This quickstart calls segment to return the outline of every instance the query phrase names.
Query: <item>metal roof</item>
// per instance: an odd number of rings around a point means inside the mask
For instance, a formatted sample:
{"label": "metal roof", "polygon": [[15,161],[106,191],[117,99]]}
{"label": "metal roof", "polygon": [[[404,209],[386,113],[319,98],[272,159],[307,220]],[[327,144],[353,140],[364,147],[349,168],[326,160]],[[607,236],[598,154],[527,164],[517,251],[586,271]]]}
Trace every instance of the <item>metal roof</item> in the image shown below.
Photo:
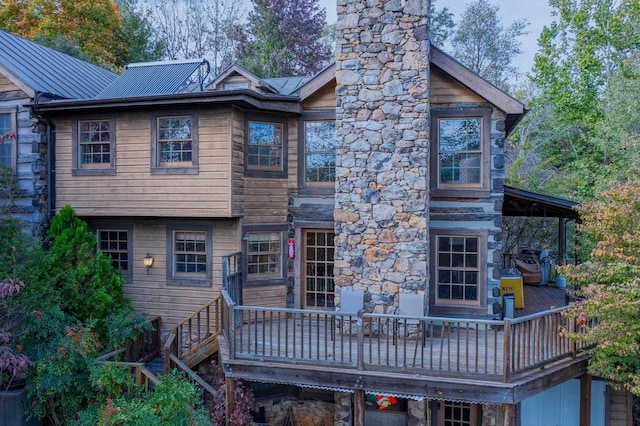
{"label": "metal roof", "polygon": [[576,209],[579,205],[579,203],[556,197],[541,194],[505,185],[504,186],[504,202],[502,212],[504,216],[546,217],[560,217],[580,221],[580,215]]}
{"label": "metal roof", "polygon": [[97,66],[0,30],[0,66],[37,93],[50,93],[59,97],[69,99],[85,99],[92,98],[117,78],[117,74]]}
{"label": "metal roof", "polygon": [[260,83],[269,87],[273,89],[275,93],[283,95],[291,95],[295,93],[298,89],[311,79],[311,77],[283,77],[281,78],[271,78],[261,79]]}
{"label": "metal roof", "polygon": [[[191,91],[187,86],[194,74],[202,65],[206,65],[208,70],[208,63],[204,58],[195,60],[167,61],[130,64],[124,73],[118,77],[115,81],[95,97],[99,99],[110,98],[119,98],[156,95],[174,94]],[[196,91],[200,90],[199,86]]]}

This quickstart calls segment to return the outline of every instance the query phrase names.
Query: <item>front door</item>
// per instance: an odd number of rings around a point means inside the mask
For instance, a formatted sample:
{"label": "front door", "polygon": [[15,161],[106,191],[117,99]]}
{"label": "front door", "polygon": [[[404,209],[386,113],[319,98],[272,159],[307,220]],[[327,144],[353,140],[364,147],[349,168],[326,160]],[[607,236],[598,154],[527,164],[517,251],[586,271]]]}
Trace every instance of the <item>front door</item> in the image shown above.
{"label": "front door", "polygon": [[302,251],[303,255],[302,276],[302,304],[304,308],[327,310],[333,310],[334,304],[334,279],[333,275],[334,253],[334,230],[308,229],[302,230],[302,236],[303,244]]}

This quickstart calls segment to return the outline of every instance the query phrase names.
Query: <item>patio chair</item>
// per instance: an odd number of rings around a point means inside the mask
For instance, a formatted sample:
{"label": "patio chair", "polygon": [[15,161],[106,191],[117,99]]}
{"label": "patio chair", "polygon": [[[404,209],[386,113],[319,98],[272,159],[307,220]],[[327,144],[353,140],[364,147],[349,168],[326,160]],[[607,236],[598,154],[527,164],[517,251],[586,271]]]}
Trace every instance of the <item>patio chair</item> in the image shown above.
{"label": "patio chair", "polygon": [[[406,293],[401,293],[399,296],[399,304],[397,310],[397,316],[409,316],[420,317],[424,316],[425,307],[424,300],[424,294]],[[407,336],[409,335],[411,329],[415,329],[417,334],[417,338],[421,336],[423,347],[426,342],[426,325],[424,321],[414,320],[409,319],[405,320],[398,319],[394,321],[393,340],[394,344],[397,344],[397,338],[400,331],[400,326],[403,325],[403,333]]]}
{"label": "patio chair", "polygon": [[[344,331],[345,322],[344,318],[350,315],[355,317],[359,310],[363,309],[364,305],[364,291],[358,290],[347,289],[342,290],[340,294],[340,303],[337,311],[339,315],[335,315],[337,326],[343,333]],[[332,327],[334,332],[336,327]]]}

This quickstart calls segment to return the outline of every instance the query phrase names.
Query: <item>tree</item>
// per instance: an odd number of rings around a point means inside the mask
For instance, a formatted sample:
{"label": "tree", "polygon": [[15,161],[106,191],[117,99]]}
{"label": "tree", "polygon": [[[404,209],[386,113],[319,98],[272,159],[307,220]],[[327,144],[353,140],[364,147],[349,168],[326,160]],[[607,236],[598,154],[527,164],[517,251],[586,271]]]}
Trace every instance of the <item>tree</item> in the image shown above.
{"label": "tree", "polygon": [[511,65],[513,58],[522,52],[518,38],[526,33],[525,29],[528,24],[527,20],[517,20],[505,28],[498,16],[499,6],[490,4],[487,0],[478,0],[477,2],[468,4],[460,19],[451,42],[453,49],[453,56],[470,69],[497,87],[503,90],[508,90],[510,79],[518,75],[517,68]]}
{"label": "tree", "polygon": [[579,266],[568,266],[560,270],[586,299],[571,310],[570,314],[583,324],[594,317],[598,320],[586,335],[574,335],[573,338],[595,345],[589,363],[590,374],[607,379],[614,388],[627,390],[640,397],[640,358],[638,354],[640,346],[640,195],[640,181],[635,180],[624,184],[616,184],[606,191],[599,193],[596,200],[583,204],[580,210],[583,221],[579,229],[592,249],[590,259]]}
{"label": "tree", "polygon": [[121,67],[132,61],[157,58],[157,45],[149,42],[150,33],[144,17],[136,9],[132,0],[8,0],[0,4],[0,28],[7,31],[75,56],[109,68]]}
{"label": "tree", "polygon": [[222,0],[213,0],[205,2],[194,0],[173,0],[165,2],[160,2],[145,8],[157,43],[162,46],[162,56],[168,60],[202,58],[208,58],[212,67],[212,71],[215,75],[231,64],[235,57],[236,45],[231,36],[233,29],[240,25],[242,15],[241,2],[226,2]]}
{"label": "tree", "polygon": [[429,12],[430,20],[429,32],[430,36],[430,41],[435,45],[439,47],[443,47],[445,42],[454,33],[455,23],[453,19],[453,13],[449,12],[449,9],[445,7],[441,9],[436,9],[435,6],[436,0],[432,0],[430,6]]}
{"label": "tree", "polygon": [[325,10],[320,8],[317,0],[252,0],[255,9],[249,13],[247,29],[237,28],[235,37],[238,42],[238,62],[250,71],[262,77],[276,77],[315,74],[326,66],[333,53],[322,41],[322,33],[326,18]]}

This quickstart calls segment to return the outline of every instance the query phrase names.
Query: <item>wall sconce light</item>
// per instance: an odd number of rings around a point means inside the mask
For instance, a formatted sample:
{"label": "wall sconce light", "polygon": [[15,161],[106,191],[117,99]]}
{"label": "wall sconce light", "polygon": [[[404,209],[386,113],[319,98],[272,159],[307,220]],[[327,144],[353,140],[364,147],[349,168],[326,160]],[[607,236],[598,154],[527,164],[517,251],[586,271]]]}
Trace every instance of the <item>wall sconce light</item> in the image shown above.
{"label": "wall sconce light", "polygon": [[249,233],[247,232],[246,231],[243,237],[243,241],[249,241],[250,239]]}
{"label": "wall sconce light", "polygon": [[153,264],[154,259],[155,258],[148,253],[147,253],[145,257],[143,259],[143,263],[146,268],[147,272],[147,274],[149,274],[149,270]]}

